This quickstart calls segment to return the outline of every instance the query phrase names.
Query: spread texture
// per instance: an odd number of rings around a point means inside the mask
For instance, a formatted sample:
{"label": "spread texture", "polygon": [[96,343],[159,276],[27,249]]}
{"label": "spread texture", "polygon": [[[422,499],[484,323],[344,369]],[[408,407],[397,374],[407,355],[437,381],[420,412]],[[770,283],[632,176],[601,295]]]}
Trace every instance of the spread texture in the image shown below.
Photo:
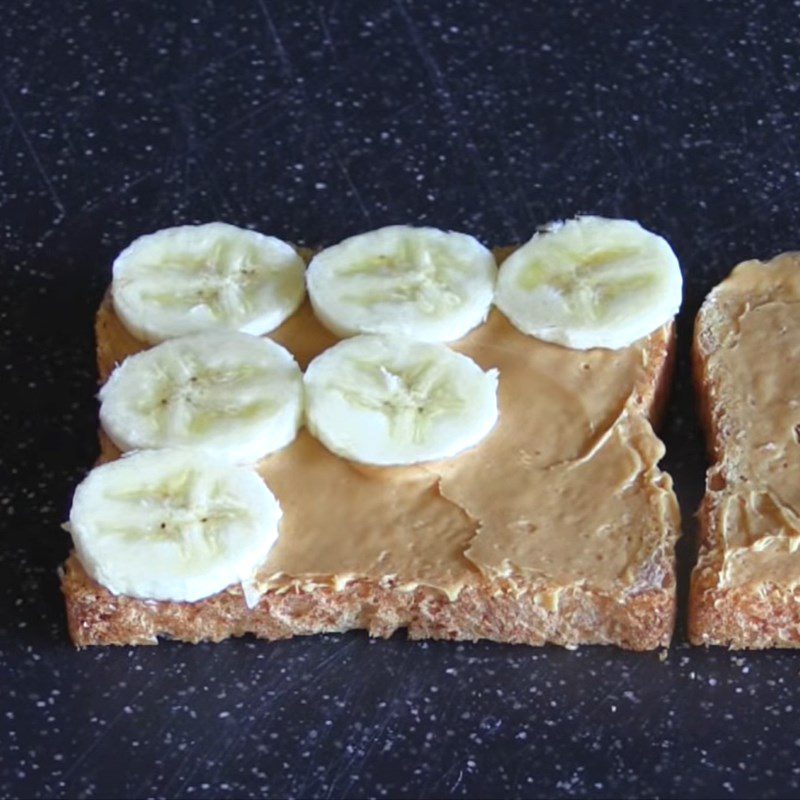
{"label": "spread texture", "polygon": [[708,490],[712,511],[711,528],[716,532],[715,551],[719,586],[731,588],[753,582],[789,585],[800,582],[800,373],[795,366],[800,362],[800,256],[788,254],[767,263],[752,261],[739,265],[728,278],[712,292],[700,315],[708,333],[697,342],[705,354],[705,380],[714,390],[709,400],[717,440],[724,442],[724,453],[717,453],[718,463],[710,470]]}
{"label": "spread texture", "polygon": [[[370,578],[398,588],[434,587],[452,599],[465,587],[490,581],[500,591],[523,592],[545,585],[552,590],[577,584],[632,593],[659,588],[671,579],[665,572],[680,520],[669,477],[656,466],[664,450],[645,416],[655,390],[647,353],[669,347],[670,328],[665,326],[626,349],[577,351],[520,334],[496,308],[485,322],[452,346],[486,369],[499,369],[499,419],[493,431],[476,447],[451,460],[404,468],[373,468],[356,465],[330,453],[304,430],[291,445],[261,461],[258,469],[284,508],[280,535],[259,575],[259,588],[279,591],[329,586],[339,588],[356,578]],[[307,302],[270,337],[292,352],[302,367],[337,340],[318,322]],[[122,358],[145,347],[124,330],[107,297],[98,313],[99,366],[102,381]],[[105,459],[116,455],[112,445],[103,438]]]}

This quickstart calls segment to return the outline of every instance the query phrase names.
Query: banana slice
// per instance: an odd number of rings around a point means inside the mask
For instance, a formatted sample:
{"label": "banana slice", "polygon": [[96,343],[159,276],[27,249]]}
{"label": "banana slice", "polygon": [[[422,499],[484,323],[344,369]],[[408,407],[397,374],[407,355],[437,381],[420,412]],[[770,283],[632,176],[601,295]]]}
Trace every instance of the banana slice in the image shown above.
{"label": "banana slice", "polygon": [[357,462],[376,465],[406,465],[453,456],[476,444],[488,434],[497,420],[497,370],[484,372],[473,360],[440,344],[418,342],[395,336],[361,335],[341,342],[324,352],[312,361],[305,373],[307,423],[309,430],[334,453]]}
{"label": "banana slice", "polygon": [[193,335],[168,341],[126,359],[112,374],[100,391],[100,418],[103,429],[121,450],[184,447],[200,448],[230,463],[253,462],[291,443],[303,421],[302,374],[292,355],[276,342],[241,333],[221,331]]}
{"label": "banana slice", "polygon": [[304,263],[291,246],[279,239],[219,222],[170,228],[136,239],[114,262],[112,292],[115,311],[127,329],[136,337],[149,343],[212,329],[229,329],[259,335],[272,331],[296,310],[304,297]]}
{"label": "banana slice", "polygon": [[279,503],[256,472],[242,467],[220,466],[213,457],[186,450],[155,450],[133,454],[93,469],[75,491],[68,525],[80,560],[89,575],[115,594],[156,600],[193,601],[215,594],[233,583],[249,581],[264,560],[278,535],[278,524],[282,514]]}
{"label": "banana slice", "polygon": [[682,295],[682,278],[677,258],[666,240],[646,230],[633,221],[586,216],[565,222],[553,223],[510,256],[500,267],[495,303],[517,328],[527,334],[576,349],[604,348],[615,349],[626,347],[672,319],[680,307]]}
{"label": "banana slice", "polygon": [[312,259],[308,271],[308,291],[316,316],[337,336],[344,337],[364,333],[401,335],[421,341],[450,341],[458,339],[486,319],[491,303],[497,274],[497,267],[492,253],[469,235],[430,228],[390,226],[353,237],[322,251]]}

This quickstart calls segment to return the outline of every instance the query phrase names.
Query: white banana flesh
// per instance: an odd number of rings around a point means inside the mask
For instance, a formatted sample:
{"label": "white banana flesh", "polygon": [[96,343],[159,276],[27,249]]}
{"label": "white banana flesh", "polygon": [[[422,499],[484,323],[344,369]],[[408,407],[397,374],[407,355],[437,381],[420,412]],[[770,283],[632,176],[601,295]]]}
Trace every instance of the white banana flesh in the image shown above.
{"label": "white banana flesh", "polygon": [[271,340],[235,332],[219,331],[172,339],[128,358],[116,368],[100,392],[100,421],[105,432],[122,451],[160,448],[185,447],[207,452],[228,463],[254,462],[287,445],[294,439],[302,423],[303,409],[302,374],[293,356],[284,348]]}
{"label": "white banana flesh", "polygon": [[628,346],[671,320],[679,309],[682,297],[682,277],[677,257],[666,240],[631,221],[587,216],[549,226],[516,251],[502,264],[499,272],[495,302],[498,307],[520,331],[535,337],[576,349],[604,348],[617,349]]}
{"label": "white banana flesh", "polygon": [[396,336],[362,335],[342,341],[313,360],[305,373],[307,424],[311,432],[333,453],[356,462],[381,466],[407,465],[454,456],[481,441],[492,429],[498,417],[497,396],[498,375],[496,370],[483,371],[474,361],[440,344],[419,342]]}
{"label": "white banana flesh", "polygon": [[155,450],[136,453],[94,468],[74,492],[69,525],[79,559],[89,575],[114,594],[147,599],[192,602],[212,595],[234,584],[250,582],[277,538],[281,509],[275,497],[254,469],[221,465],[211,456],[183,450]]}
{"label": "white banana flesh", "polygon": [[340,337],[369,333],[400,335],[422,341],[454,341],[486,319],[492,300],[497,272],[496,262],[491,252],[471,236],[461,233],[399,225],[387,227],[352,237],[322,251],[311,260],[307,276],[309,295],[316,315],[327,328]]}
{"label": "white banana flesh", "polygon": [[151,344],[184,335],[215,329],[237,330],[256,335],[267,333],[277,327],[298,308],[305,294],[304,262],[291,246],[279,239],[219,222],[200,225],[189,225],[165,229],[137,239],[116,258],[113,267],[112,295],[115,312],[132,335]]}

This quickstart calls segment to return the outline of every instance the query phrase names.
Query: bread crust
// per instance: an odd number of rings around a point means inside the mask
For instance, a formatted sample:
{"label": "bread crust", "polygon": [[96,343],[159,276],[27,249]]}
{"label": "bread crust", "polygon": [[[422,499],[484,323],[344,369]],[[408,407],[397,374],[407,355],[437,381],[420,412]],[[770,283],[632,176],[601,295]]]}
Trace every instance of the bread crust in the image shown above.
{"label": "bread crust", "polygon": [[62,583],[71,638],[77,647],[92,645],[157,644],[159,637],[191,642],[214,641],[247,634],[274,641],[298,635],[365,629],[371,636],[388,638],[399,628],[407,628],[409,639],[490,640],[539,646],[549,642],[570,647],[582,644],[615,644],[631,650],[647,650],[668,645],[674,623],[674,585],[668,580],[663,587],[626,598],[569,586],[562,594],[556,610],[549,610],[535,600],[534,594],[497,594],[489,583],[464,588],[452,602],[442,592],[424,586],[405,592],[368,580],[353,581],[340,591],[324,586],[311,591],[267,592],[253,609],[249,609],[240,590],[229,590],[195,603],[145,601],[113,595],[87,576],[74,553],[68,558]]}
{"label": "bread crust", "polygon": [[[436,589],[421,586],[412,591],[397,589],[375,580],[360,579],[339,590],[319,587],[312,591],[269,591],[250,609],[239,586],[194,603],[151,601],[113,595],[87,575],[74,553],[67,560],[62,580],[70,636],[77,647],[100,645],[157,644],[159,637],[191,642],[212,641],[248,634],[271,640],[306,634],[366,629],[371,636],[386,637],[405,627],[411,639],[490,640],[538,645],[550,642],[569,647],[585,644],[614,644],[630,650],[647,650],[669,645],[675,620],[675,581],[674,544],[680,532],[670,528],[647,568],[662,577],[660,585],[634,594],[629,591],[603,592],[577,584],[560,590],[554,608],[537,600],[540,589],[558,591],[559,587],[538,584],[522,595],[500,590],[488,580],[464,588],[454,601]],[[657,426],[663,418],[676,357],[674,323],[650,336],[646,345],[646,371],[642,383],[634,388],[634,406]],[[110,367],[110,355],[103,336],[102,306],[97,321],[99,374],[105,375]]]}
{"label": "bread crust", "polygon": [[728,323],[715,311],[713,291],[706,299],[696,317],[692,345],[692,366],[698,413],[704,433],[710,465],[706,477],[706,491],[698,511],[697,563],[691,575],[688,615],[688,634],[691,643],[697,645],[720,645],[735,649],[800,648],[800,592],[767,580],[733,587],[720,587],[718,578],[723,567],[724,542],[717,523],[720,517],[718,510],[726,489],[725,464],[728,435],[724,419],[725,400],[711,373],[710,360],[721,345]]}

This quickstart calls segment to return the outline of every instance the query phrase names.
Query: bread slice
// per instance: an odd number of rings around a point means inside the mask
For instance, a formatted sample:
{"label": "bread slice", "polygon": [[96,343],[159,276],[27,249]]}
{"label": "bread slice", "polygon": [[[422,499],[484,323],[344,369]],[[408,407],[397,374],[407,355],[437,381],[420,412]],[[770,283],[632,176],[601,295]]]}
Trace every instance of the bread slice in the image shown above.
{"label": "bread slice", "polygon": [[699,554],[691,579],[689,610],[689,637],[694,644],[722,645],[734,648],[800,647],[800,454],[800,370],[800,253],[787,253],[768,262],[752,261],[742,263],[708,295],[697,316],[693,344],[693,368],[711,464],[707,473],[706,492],[699,511]]}
{"label": "bread slice", "polygon": [[[330,559],[336,559],[336,532],[284,526],[275,550],[290,549],[292,536],[312,545],[307,574],[269,586],[251,609],[238,585],[196,603],[148,601],[113,595],[87,575],[74,553],[68,558],[62,578],[70,635],[77,646],[108,644],[156,644],[159,637],[195,642],[248,634],[276,640],[296,635],[366,629],[370,635],[387,637],[404,627],[412,639],[490,640],[537,645],[551,642],[571,647],[581,644],[614,644],[633,650],[648,650],[669,644],[675,617],[674,545],[679,533],[679,515],[669,476],[656,468],[663,449],[650,424],[657,424],[665,406],[674,358],[674,328],[670,323],[613,358],[615,366],[636,363],[630,374],[593,375],[590,371],[606,357],[598,351],[589,355],[524,337],[532,349],[531,361],[547,375],[562,371],[586,374],[588,387],[625,384],[625,403],[594,431],[586,450],[574,459],[576,479],[560,488],[573,498],[548,505],[538,530],[526,532],[520,548],[537,536],[544,545],[546,567],[512,575],[500,552],[501,572],[484,569],[475,553],[503,547],[473,518],[469,496],[457,511],[463,521],[450,544],[461,581],[457,591],[449,593],[423,579],[426,550],[440,547],[437,531],[412,523],[404,533],[420,564],[420,579],[400,583],[391,569],[354,576],[343,582],[318,580]],[[605,445],[609,439],[620,440],[633,456],[621,495],[618,518],[600,532],[564,522],[564,512],[580,505],[581,481],[591,480],[601,506],[604,471],[616,467],[595,456],[618,452]],[[495,309],[483,329],[455,345],[487,366],[501,361],[501,416],[497,436],[503,436],[503,392],[515,368],[505,347],[511,336],[520,336]],[[123,329],[107,296],[97,313],[96,329],[99,374],[104,381],[117,361],[145,347]],[[292,350],[303,368],[314,354],[296,334],[314,323],[307,305],[272,335]],[[507,484],[503,460],[482,460],[481,445],[470,454],[453,460],[478,481],[493,479],[500,488]],[[605,583],[597,578],[595,567],[571,563],[548,549],[551,541],[564,539],[592,554],[598,573],[607,561],[622,564]],[[319,460],[335,458],[303,431],[295,444],[259,465],[283,504],[283,496],[269,472],[271,459],[291,458],[294,451],[305,451]],[[441,477],[425,489],[438,502],[454,502],[452,488]],[[359,473],[358,480],[372,480],[368,488],[378,504],[388,491],[386,479]],[[101,460],[117,457],[118,453],[101,433]],[[531,479],[547,489],[548,469],[533,471]],[[334,342],[330,335],[320,331],[315,350]],[[578,512],[592,523],[592,503]],[[522,440],[519,447],[541,447],[541,443]],[[618,552],[608,552],[606,541],[619,544]],[[319,565],[314,563],[313,543],[318,542]],[[496,250],[500,262],[512,249]],[[513,505],[517,496],[506,493],[507,502]],[[284,523],[295,513],[289,505]],[[536,394],[524,402],[536,406]],[[583,397],[588,406],[596,398]]]}

